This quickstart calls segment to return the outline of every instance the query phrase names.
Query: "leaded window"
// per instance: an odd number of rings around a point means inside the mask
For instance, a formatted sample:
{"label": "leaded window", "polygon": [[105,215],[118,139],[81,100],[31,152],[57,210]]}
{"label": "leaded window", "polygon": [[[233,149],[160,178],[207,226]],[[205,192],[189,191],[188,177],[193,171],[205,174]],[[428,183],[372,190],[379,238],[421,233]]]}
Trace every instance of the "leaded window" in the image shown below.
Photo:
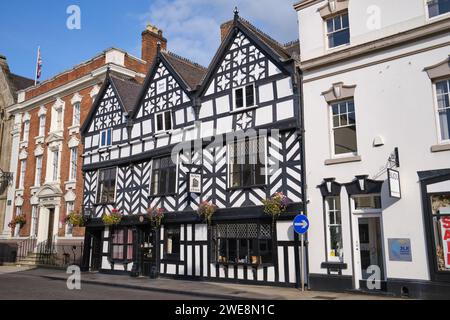
{"label": "leaded window", "polygon": [[254,84],[251,84],[244,87],[238,88],[234,90],[234,107],[235,109],[246,108],[251,107],[255,105],[255,88]]}
{"label": "leaded window", "polygon": [[213,227],[214,253],[217,263],[230,264],[245,264],[252,265],[269,264],[273,263],[273,253],[272,228],[270,224],[265,224],[252,223],[248,224],[218,224]]}

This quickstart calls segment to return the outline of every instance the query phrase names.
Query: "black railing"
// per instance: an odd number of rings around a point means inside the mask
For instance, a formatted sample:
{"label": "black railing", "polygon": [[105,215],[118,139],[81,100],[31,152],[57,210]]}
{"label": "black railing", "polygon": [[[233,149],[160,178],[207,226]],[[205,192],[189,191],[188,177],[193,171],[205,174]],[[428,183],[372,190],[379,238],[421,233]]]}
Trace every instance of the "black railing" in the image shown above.
{"label": "black railing", "polygon": [[55,243],[55,241],[45,241],[38,244],[37,251],[37,261],[36,261],[38,265],[61,267],[66,267],[70,265],[77,265],[81,267],[83,246],[83,242],[68,244],[63,244]]}
{"label": "black railing", "polygon": [[17,260],[25,259],[27,257],[35,250],[37,242],[36,238],[29,238],[19,243],[18,244],[17,256]]}

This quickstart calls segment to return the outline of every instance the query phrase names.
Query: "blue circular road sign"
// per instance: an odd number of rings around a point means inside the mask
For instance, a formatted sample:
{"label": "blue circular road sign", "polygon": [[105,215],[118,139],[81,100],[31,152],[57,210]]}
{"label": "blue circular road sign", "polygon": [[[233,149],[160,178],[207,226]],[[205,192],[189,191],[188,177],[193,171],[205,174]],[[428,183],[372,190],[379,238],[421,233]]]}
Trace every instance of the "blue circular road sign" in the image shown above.
{"label": "blue circular road sign", "polygon": [[304,234],[308,231],[309,227],[309,222],[308,218],[304,215],[297,215],[294,219],[293,223],[294,229],[298,234]]}

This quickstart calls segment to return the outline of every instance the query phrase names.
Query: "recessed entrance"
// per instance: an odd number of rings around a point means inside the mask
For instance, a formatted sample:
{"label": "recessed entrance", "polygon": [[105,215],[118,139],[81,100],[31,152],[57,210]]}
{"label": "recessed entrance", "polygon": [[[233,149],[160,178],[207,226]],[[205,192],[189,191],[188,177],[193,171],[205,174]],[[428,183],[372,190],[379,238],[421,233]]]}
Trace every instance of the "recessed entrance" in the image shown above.
{"label": "recessed entrance", "polygon": [[155,268],[156,266],[156,248],[155,244],[156,234],[155,230],[148,228],[146,228],[141,231],[142,233],[142,240],[140,246],[140,271],[141,269],[140,275],[146,277],[156,277],[156,272]]}
{"label": "recessed entrance", "polygon": [[48,210],[49,214],[48,225],[47,242],[47,246],[50,247],[52,246],[53,242],[53,229],[54,225],[55,209],[53,208],[49,208]]}

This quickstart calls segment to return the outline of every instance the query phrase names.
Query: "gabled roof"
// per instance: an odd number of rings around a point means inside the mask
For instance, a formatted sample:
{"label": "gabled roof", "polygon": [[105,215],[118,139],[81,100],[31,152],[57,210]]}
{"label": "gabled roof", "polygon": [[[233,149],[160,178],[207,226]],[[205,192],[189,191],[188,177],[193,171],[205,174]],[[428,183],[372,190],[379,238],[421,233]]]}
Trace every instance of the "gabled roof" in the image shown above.
{"label": "gabled roof", "polygon": [[200,83],[207,71],[208,70],[204,67],[187,59],[170,52],[165,51],[161,51],[161,54],[173,68],[174,70],[191,90],[195,90],[195,89]]}
{"label": "gabled roof", "polygon": [[112,74],[110,76],[113,85],[117,91],[118,98],[120,99],[124,108],[126,112],[130,113],[134,109],[137,98],[139,93],[141,89],[141,85],[133,79],[124,79]]}
{"label": "gabled roof", "polygon": [[207,89],[207,84],[210,78],[214,73],[223,56],[233,40],[236,30],[240,30],[246,36],[258,44],[271,58],[280,63],[283,64],[299,58],[300,48],[298,40],[289,43],[284,45],[275,40],[259,29],[257,28],[248,21],[242,18],[236,13],[231,27],[226,38],[222,42],[210,64],[207,72],[203,78],[201,84],[201,92]]}
{"label": "gabled roof", "polygon": [[92,105],[86,118],[80,130],[83,134],[88,130],[90,123],[91,123],[101,101],[110,83],[124,112],[131,113],[134,109],[142,86],[134,79],[128,78],[124,78],[121,76],[116,74],[112,74],[108,69],[105,79],[101,88],[98,93],[96,98]]}

